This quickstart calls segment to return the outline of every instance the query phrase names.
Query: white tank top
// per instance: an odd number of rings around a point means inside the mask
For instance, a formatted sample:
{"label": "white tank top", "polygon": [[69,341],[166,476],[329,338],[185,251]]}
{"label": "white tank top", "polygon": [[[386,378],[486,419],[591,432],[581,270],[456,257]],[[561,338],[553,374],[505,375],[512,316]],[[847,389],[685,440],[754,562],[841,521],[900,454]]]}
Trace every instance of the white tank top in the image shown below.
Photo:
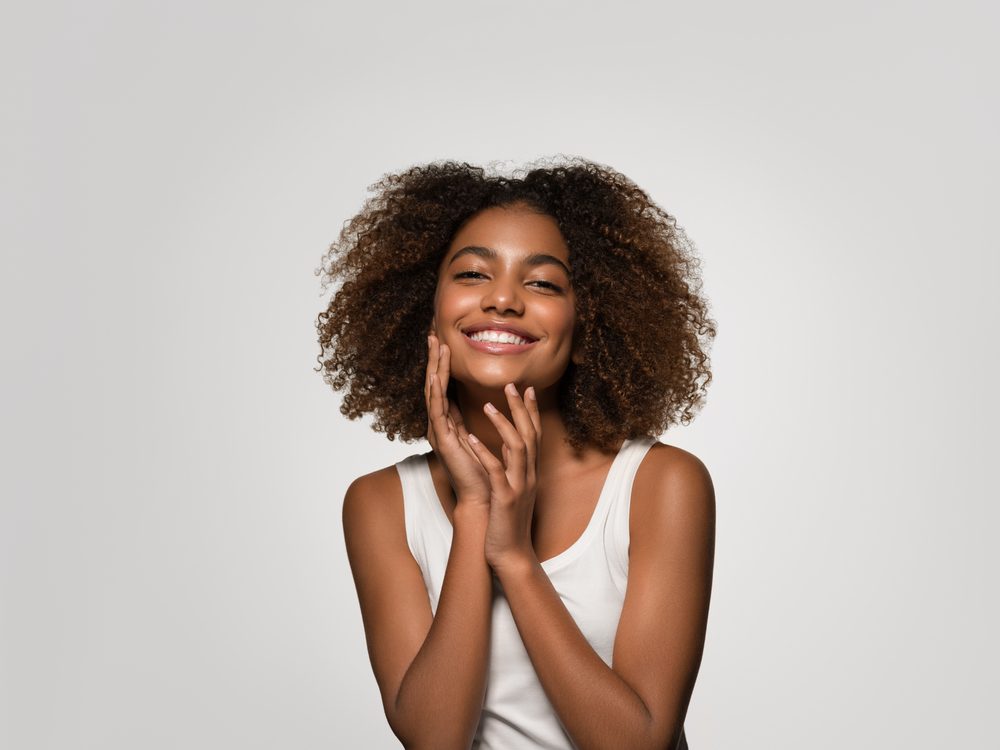
{"label": "white tank top", "polygon": [[[583,535],[564,552],[540,564],[588,642],[610,667],[612,660],[614,642],[626,590],[629,560],[629,510],[633,481],[639,465],[654,440],[626,440],[612,464],[597,505]],[[479,750],[574,750],[574,745],[566,734],[531,665],[498,579],[494,576],[490,657],[484,705],[473,748]],[[402,482],[407,542],[425,580],[432,612],[436,612],[452,541],[452,527],[437,495],[425,456],[413,456],[395,465]]]}

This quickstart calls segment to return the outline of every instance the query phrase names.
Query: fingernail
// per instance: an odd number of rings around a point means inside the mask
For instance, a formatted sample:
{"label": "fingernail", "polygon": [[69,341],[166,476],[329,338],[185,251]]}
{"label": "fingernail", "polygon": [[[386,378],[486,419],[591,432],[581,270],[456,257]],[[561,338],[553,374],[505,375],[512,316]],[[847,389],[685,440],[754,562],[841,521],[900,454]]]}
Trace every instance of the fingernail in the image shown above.
{"label": "fingernail", "polygon": [[533,387],[529,387],[526,391],[526,394],[528,398],[534,401],[536,398],[535,391]]}
{"label": "fingernail", "polygon": [[427,338],[427,342],[429,349],[432,345],[432,341],[431,336],[428,336]]}
{"label": "fingernail", "polygon": [[480,443],[480,440],[473,434],[469,433],[469,439],[470,443],[476,444]]}
{"label": "fingernail", "polygon": [[506,392],[517,397],[518,393],[516,387],[512,382],[505,387]]}
{"label": "fingernail", "polygon": [[494,414],[498,413],[498,410],[489,402],[488,401],[485,405],[486,410],[491,413]]}
{"label": "fingernail", "polygon": [[429,376],[429,381],[431,385],[433,385],[435,381],[436,376],[433,372]]}

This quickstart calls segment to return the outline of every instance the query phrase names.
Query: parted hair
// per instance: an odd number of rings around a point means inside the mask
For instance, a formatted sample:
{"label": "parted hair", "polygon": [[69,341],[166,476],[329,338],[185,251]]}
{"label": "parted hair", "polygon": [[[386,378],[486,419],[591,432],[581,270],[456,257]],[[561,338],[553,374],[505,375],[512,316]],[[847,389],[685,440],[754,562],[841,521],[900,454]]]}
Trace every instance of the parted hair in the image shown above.
{"label": "parted hair", "polygon": [[572,444],[611,448],[625,438],[654,437],[675,423],[687,424],[702,405],[711,376],[708,349],[716,330],[701,289],[698,261],[691,243],[673,218],[627,177],[605,166],[578,158],[542,161],[506,177],[467,163],[433,163],[386,175],[368,189],[371,194],[361,211],[348,222],[316,271],[335,292],[316,322],[321,350],[318,369],[332,388],[344,392],[341,412],[352,420],[372,413],[374,430],[408,441],[424,438],[428,427],[424,391],[429,332],[440,265],[458,228],[478,213],[492,207],[525,207],[554,218],[569,248],[571,280],[576,300],[576,332],[581,364],[571,364],[559,384],[559,405]]}

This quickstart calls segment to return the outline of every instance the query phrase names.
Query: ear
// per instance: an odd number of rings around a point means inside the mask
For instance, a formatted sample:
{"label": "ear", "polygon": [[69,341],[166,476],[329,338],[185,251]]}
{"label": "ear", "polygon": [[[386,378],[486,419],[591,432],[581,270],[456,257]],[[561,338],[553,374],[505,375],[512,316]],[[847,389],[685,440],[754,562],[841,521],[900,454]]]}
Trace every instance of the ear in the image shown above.
{"label": "ear", "polygon": [[578,366],[582,364],[583,360],[583,355],[578,336],[574,336],[574,340],[571,355],[571,360],[573,364]]}

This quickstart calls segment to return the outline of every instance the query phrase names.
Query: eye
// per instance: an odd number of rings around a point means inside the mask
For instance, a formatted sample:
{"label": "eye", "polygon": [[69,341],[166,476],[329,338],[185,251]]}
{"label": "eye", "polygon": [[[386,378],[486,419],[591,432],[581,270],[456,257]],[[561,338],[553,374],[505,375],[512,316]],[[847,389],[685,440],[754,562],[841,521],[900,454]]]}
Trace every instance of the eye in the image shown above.
{"label": "eye", "polygon": [[534,287],[556,292],[562,292],[563,288],[552,282],[545,280],[536,280],[529,282],[529,285]]}
{"label": "eye", "polygon": [[465,271],[454,274],[453,279],[483,279],[487,277],[483,274],[477,271],[469,270],[470,271]]}

